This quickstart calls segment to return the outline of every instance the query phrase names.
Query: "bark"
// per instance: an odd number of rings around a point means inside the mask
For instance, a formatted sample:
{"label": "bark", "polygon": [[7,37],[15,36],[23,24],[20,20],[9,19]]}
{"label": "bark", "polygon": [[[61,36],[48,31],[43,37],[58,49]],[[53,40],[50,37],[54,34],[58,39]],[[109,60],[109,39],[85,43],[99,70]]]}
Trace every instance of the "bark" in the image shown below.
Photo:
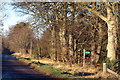
{"label": "bark", "polygon": [[61,47],[61,57],[63,62],[66,62],[67,61],[66,56],[66,45],[65,34],[65,30],[63,26],[60,30],[60,35]]}
{"label": "bark", "polygon": [[54,27],[52,27],[51,32],[51,59],[54,60],[55,60],[55,31]]}
{"label": "bark", "polygon": [[62,56],[62,61],[65,62],[67,62],[68,61],[66,57],[67,51],[67,47],[66,42],[67,42],[65,38],[65,33],[66,35],[65,31],[66,33],[67,23],[67,10],[66,12],[67,5],[65,4],[63,4],[63,12],[62,10],[63,18],[63,24],[60,29],[60,34],[61,38],[60,36],[61,40],[61,56],[62,54],[61,58]]}
{"label": "bark", "polygon": [[95,54],[96,56],[95,51],[95,40],[93,39],[91,43],[91,65],[94,65],[95,63]]}
{"label": "bark", "polygon": [[77,43],[76,39],[73,38],[73,50],[75,61],[75,63],[78,63],[78,55],[77,50],[77,46],[76,43],[77,45],[76,41]]}
{"label": "bark", "polygon": [[38,47],[39,52],[38,55],[39,53],[39,58],[41,58],[41,53],[42,55],[41,49],[42,51],[41,47]]}
{"label": "bark", "polygon": [[[111,59],[112,60],[116,59],[116,51],[117,45],[117,41],[116,28],[114,20],[113,22],[111,21],[109,22],[108,23],[108,27],[109,25],[108,30],[108,43],[107,48],[108,52],[107,57]],[[112,23],[113,23],[113,24],[112,25]]]}
{"label": "bark", "polygon": [[59,44],[60,49],[60,53],[61,57],[60,55],[60,60],[62,60],[62,34],[61,36],[62,31],[60,27],[59,34],[59,40],[60,46]]}
{"label": "bark", "polygon": [[[108,6],[107,9],[107,16],[108,14],[107,18],[108,20],[107,19],[108,31],[108,43],[107,48],[108,52],[107,57],[111,59],[109,60],[113,60],[116,59],[116,55],[117,43],[117,27],[116,23],[117,25],[116,18],[116,14],[115,16],[113,9],[112,11],[111,6]],[[113,6],[112,5],[112,7],[113,7]]]}
{"label": "bark", "polygon": [[73,48],[74,52],[76,52],[77,46],[77,41],[74,37],[73,42]]}
{"label": "bark", "polygon": [[72,30],[74,26],[72,26],[75,24],[75,9],[76,7],[74,3],[72,3],[71,12],[72,12],[71,15],[72,18],[70,19],[72,20],[71,23],[72,24],[74,24],[71,26],[68,27],[69,31],[70,32],[68,37],[69,39],[68,38],[69,42],[69,50],[70,60],[73,62],[71,63],[75,63],[76,57],[76,53],[74,51],[75,46],[76,48],[76,44],[74,42],[73,35],[72,37],[73,33]]}
{"label": "bark", "polygon": [[73,56],[72,43],[72,36],[73,35],[69,34],[69,50],[70,60],[72,60]]}
{"label": "bark", "polygon": [[99,30],[98,33],[99,38],[98,36],[99,39],[98,39],[97,52],[96,61],[95,62],[97,63],[99,59],[101,53],[102,43],[103,34],[102,27],[102,26],[99,22],[98,26]]}
{"label": "bark", "polygon": [[31,40],[30,47],[30,55],[32,58],[32,45],[33,45]]}

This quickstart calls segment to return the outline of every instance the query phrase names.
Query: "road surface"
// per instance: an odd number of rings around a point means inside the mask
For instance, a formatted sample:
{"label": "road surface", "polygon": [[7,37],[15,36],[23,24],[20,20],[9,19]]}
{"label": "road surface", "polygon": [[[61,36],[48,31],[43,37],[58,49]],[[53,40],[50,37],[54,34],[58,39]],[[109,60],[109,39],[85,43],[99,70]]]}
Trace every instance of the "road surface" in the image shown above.
{"label": "road surface", "polygon": [[14,80],[12,79],[20,80],[18,79],[24,80],[28,79],[29,80],[34,80],[39,79],[39,80],[43,79],[47,78],[45,79],[49,79],[49,77],[44,75],[41,73],[36,71],[31,68],[27,67],[29,66],[17,60],[14,56],[8,55],[2,55],[2,80],[6,80],[9,79]]}

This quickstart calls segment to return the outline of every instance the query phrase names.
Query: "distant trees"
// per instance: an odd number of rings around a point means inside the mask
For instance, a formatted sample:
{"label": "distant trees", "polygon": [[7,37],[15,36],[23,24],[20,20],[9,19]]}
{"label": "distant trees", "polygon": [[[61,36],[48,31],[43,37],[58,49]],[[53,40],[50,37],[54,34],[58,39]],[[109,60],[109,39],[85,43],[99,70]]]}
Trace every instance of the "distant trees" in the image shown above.
{"label": "distant trees", "polygon": [[16,24],[12,29],[11,27],[10,32],[8,36],[9,43],[9,47],[11,51],[19,52],[18,51],[21,53],[28,53],[30,48],[30,44],[33,39],[33,32],[31,28],[30,27],[29,23],[26,23],[22,22],[18,24]]}

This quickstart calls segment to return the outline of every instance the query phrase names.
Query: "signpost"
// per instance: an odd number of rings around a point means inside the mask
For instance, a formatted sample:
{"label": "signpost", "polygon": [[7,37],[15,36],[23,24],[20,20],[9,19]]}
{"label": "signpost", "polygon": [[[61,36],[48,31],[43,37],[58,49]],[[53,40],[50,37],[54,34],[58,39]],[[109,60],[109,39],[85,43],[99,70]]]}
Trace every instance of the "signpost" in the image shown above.
{"label": "signpost", "polygon": [[85,65],[85,49],[83,49],[83,68]]}
{"label": "signpost", "polygon": [[86,54],[90,54],[90,51],[85,51],[87,50],[83,49],[83,68],[85,65],[85,56]]}

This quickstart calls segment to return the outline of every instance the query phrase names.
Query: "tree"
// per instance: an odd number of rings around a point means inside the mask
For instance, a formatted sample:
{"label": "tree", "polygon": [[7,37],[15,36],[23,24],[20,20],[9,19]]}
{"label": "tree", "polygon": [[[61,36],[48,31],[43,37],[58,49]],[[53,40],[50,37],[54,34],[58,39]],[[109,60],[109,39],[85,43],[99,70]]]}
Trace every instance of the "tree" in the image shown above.
{"label": "tree", "polygon": [[[115,8],[117,8],[117,4],[119,4],[115,2],[111,2],[99,3],[95,2],[95,3],[86,4],[85,2],[85,8],[89,11],[101,18],[106,24],[107,22],[108,30],[108,40],[107,51],[108,49],[107,57],[111,59],[112,60],[116,59],[116,55],[117,43],[117,17],[116,13],[117,15]],[[91,4],[92,7],[90,7]]]}
{"label": "tree", "polygon": [[30,44],[33,38],[33,32],[31,28],[30,30],[30,26],[29,23],[26,23],[22,22],[18,24],[17,24],[12,28],[10,30],[9,37],[8,35],[9,41],[9,48],[13,51],[17,52],[18,51],[21,53],[27,53],[28,52],[29,54]]}
{"label": "tree", "polygon": [[3,13],[5,10],[5,4],[7,3],[1,2],[0,3],[0,13],[1,11],[0,16],[0,53],[2,53],[2,39],[3,35],[2,37],[3,31],[3,21],[6,15],[7,14]]}

